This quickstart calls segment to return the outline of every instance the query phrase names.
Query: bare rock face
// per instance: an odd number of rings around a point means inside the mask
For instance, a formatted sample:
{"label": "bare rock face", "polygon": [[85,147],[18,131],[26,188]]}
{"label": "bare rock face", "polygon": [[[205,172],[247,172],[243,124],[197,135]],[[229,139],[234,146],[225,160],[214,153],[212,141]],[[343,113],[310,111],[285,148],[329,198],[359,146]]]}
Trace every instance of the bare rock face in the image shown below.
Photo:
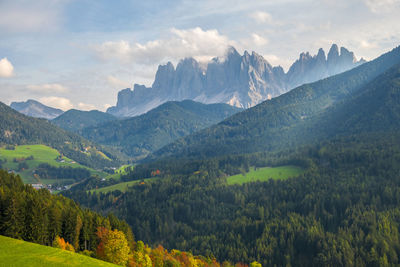
{"label": "bare rock face", "polygon": [[302,84],[312,82],[353,68],[365,62],[364,60],[357,61],[353,53],[342,47],[339,54],[339,47],[335,44],[330,48],[327,57],[323,49],[319,49],[318,54],[313,56],[309,52],[301,53],[299,59],[295,61],[286,74],[281,66],[275,67],[271,66],[262,56],[254,52],[250,54],[246,50],[242,56],[233,47],[229,48],[224,58],[213,58],[206,68],[202,68],[194,58],[187,58],[180,61],[175,69],[172,62],[159,66],[152,87],[148,88],[142,85],[135,84],[133,90],[128,88],[119,92],[117,105],[108,109],[109,113],[122,117],[139,115],[148,111],[167,101],[178,101],[189,99],[207,104],[214,103],[226,103],[236,107],[249,108],[263,101],[280,95]]}
{"label": "bare rock face", "polygon": [[318,54],[313,56],[308,53],[301,53],[299,58],[290,68],[287,74],[287,84],[288,88],[294,88],[303,84],[313,82],[348,70],[360,65],[366,61],[363,60],[357,61],[353,53],[343,47],[340,48],[340,53],[337,45],[333,44],[330,49],[326,58],[323,48],[319,49]]}

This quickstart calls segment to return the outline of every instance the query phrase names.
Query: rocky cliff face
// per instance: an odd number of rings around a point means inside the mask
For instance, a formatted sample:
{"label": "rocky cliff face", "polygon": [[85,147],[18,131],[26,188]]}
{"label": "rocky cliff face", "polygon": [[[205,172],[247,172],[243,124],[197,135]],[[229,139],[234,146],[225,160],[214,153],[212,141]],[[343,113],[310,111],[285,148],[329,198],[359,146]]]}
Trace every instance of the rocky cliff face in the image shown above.
{"label": "rocky cliff face", "polygon": [[297,61],[292,65],[287,73],[279,66],[274,68],[260,55],[254,52],[250,54],[246,50],[242,56],[232,47],[227,51],[225,58],[215,58],[208,64],[206,68],[202,68],[197,61],[192,58],[187,58],[179,62],[176,68],[169,62],[165,65],[159,66],[153,85],[149,88],[135,84],[133,90],[128,88],[119,92],[117,106],[109,108],[107,112],[120,117],[135,116],[146,112],[168,101],[177,101],[189,99],[205,103],[224,103],[243,108],[249,108],[267,99],[278,96],[302,84],[312,82],[345,71],[362,64],[363,60],[357,61],[353,53],[342,47],[339,52],[338,45],[332,45],[327,57],[323,49],[319,50],[317,55],[312,56],[308,53],[302,53]]}
{"label": "rocky cliff face", "polygon": [[362,59],[358,62],[353,52],[351,52],[342,46],[339,53],[339,47],[335,43],[330,49],[327,58],[323,49],[319,49],[318,54],[312,57],[309,53],[301,53],[299,58],[290,68],[287,74],[287,84],[288,88],[294,88],[305,83],[313,82],[348,70],[362,64],[366,61]]}
{"label": "rocky cliff face", "polygon": [[38,118],[44,118],[50,120],[55,118],[64,113],[62,110],[46,106],[41,103],[37,101],[33,100],[30,99],[25,102],[11,102],[10,107],[19,112],[25,115]]}

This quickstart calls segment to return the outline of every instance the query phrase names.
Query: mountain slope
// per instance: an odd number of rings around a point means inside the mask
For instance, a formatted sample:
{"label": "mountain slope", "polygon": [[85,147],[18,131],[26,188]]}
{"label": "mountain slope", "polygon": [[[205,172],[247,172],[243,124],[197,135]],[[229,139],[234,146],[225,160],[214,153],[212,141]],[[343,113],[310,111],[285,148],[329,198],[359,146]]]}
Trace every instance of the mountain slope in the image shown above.
{"label": "mountain slope", "polygon": [[301,84],[311,82],[348,70],[364,63],[364,60],[357,61],[353,53],[342,47],[339,51],[338,45],[332,45],[327,57],[321,48],[316,56],[312,56],[308,53],[302,53],[297,61],[292,65],[286,74],[280,66],[274,67],[270,64],[260,55],[254,52],[250,54],[246,50],[242,56],[231,46],[224,58],[215,58],[204,68],[194,58],[187,58],[180,61],[176,68],[170,63],[159,67],[152,88],[135,84],[132,91],[129,87],[119,92],[117,105],[108,109],[107,112],[116,116],[136,116],[154,108],[167,101],[178,101],[188,99],[204,103],[226,103],[238,107],[249,108],[267,99],[278,96]]}
{"label": "mountain slope", "polygon": [[131,156],[138,157],[146,155],[179,138],[187,135],[216,123],[240,111],[240,109],[226,104],[213,104],[207,105],[188,100],[180,102],[168,102],[149,112],[143,115],[123,120],[113,121],[93,127],[89,127],[82,130],[83,136],[98,143],[120,147],[122,151]]}
{"label": "mountain slope", "polygon": [[312,124],[313,120],[321,123],[318,116],[329,108],[341,102],[355,94],[374,79],[396,64],[400,63],[400,48],[398,47],[373,61],[349,71],[314,83],[301,86],[281,96],[262,103],[255,107],[239,113],[216,125],[175,142],[154,153],[154,157],[167,156],[181,157],[186,156],[211,156],[234,153],[243,153],[267,150],[272,150],[312,141],[317,137],[322,138],[336,133],[328,131],[321,135],[318,123]]}
{"label": "mountain slope", "polygon": [[56,118],[52,120],[52,123],[66,130],[76,132],[84,128],[97,125],[103,123],[117,119],[113,115],[95,110],[89,111],[83,111],[72,109],[62,114]]}
{"label": "mountain slope", "polygon": [[[70,158],[84,165],[96,168],[100,168],[104,166],[109,166],[114,164],[113,162],[103,156],[98,146],[76,134],[68,132],[52,124],[46,120],[26,116],[12,109],[6,105],[0,102],[0,145],[8,144],[12,145],[33,144],[44,144],[56,149],[61,153]],[[110,158],[115,159],[115,157],[108,153],[106,153]],[[85,151],[85,148],[89,148],[89,151]]]}
{"label": "mountain slope", "polygon": [[353,95],[330,108],[320,115],[306,124],[308,129],[320,129],[320,137],[331,137],[334,135],[345,135],[374,132],[392,132],[400,130],[400,64],[397,64]]}
{"label": "mountain slope", "polygon": [[10,107],[25,115],[38,118],[53,119],[62,114],[64,112],[60,109],[58,109],[46,106],[39,102],[34,100],[29,99],[25,102],[11,102]]}

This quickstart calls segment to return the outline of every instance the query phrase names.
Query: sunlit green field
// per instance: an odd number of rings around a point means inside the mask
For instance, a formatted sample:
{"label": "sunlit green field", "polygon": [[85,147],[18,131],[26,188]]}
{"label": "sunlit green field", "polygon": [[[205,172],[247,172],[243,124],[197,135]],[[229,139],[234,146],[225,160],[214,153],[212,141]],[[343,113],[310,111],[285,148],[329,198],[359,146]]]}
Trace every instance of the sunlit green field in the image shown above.
{"label": "sunlit green field", "polygon": [[127,167],[134,168],[134,166],[130,165],[124,165],[122,166],[118,169],[116,170],[114,174],[107,175],[105,178],[106,179],[110,179],[119,180],[122,174],[123,175],[127,173],[126,170]]}
{"label": "sunlit green field", "polygon": [[39,266],[53,266],[57,267],[70,266],[118,266],[113,264],[98,260],[90,257],[67,251],[55,248],[49,247],[27,242],[6,237],[0,236],[0,267]]}
{"label": "sunlit green field", "polygon": [[[97,175],[101,177],[105,177],[105,173],[83,166],[64,156],[62,158],[65,162],[60,162],[55,159],[61,154],[58,151],[50,147],[43,145],[23,145],[19,146],[15,146],[15,150],[8,150],[4,148],[0,148],[0,160],[7,160],[7,162],[3,164],[3,168],[10,170],[14,170],[18,174],[20,175],[24,183],[36,183],[51,184],[61,180],[49,179],[43,179],[39,181],[33,177],[32,171],[40,164],[45,163],[58,167],[61,166],[66,166],[75,168],[78,167],[85,168],[91,171],[92,175]],[[24,170],[18,171],[18,162],[13,162],[14,158],[18,159],[27,158],[31,156],[33,156],[33,160],[25,160],[28,166],[28,168]],[[63,179],[62,181],[66,182],[70,182],[69,179]]]}
{"label": "sunlit green field", "polygon": [[155,177],[153,178],[148,178],[140,180],[125,182],[120,183],[105,187],[90,190],[90,192],[103,193],[105,193],[113,191],[120,190],[121,192],[125,192],[128,188],[130,186],[141,183],[146,183],[154,181],[158,179],[159,178]]}
{"label": "sunlit green field", "polygon": [[269,167],[257,168],[255,171],[255,167],[250,168],[250,171],[244,175],[240,174],[228,177],[226,182],[230,185],[236,184],[240,184],[257,181],[266,181],[270,179],[286,179],[291,177],[295,177],[303,173],[305,169],[295,166],[291,166],[287,166],[273,167]]}

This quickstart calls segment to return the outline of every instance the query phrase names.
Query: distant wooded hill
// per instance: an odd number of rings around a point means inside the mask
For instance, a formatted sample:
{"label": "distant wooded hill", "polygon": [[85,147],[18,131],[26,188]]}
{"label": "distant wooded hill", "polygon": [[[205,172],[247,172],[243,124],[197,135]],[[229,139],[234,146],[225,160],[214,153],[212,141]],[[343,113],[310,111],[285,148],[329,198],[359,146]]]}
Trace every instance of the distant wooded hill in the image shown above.
{"label": "distant wooded hill", "polygon": [[82,111],[74,109],[71,109],[52,120],[54,124],[64,129],[69,131],[78,132],[84,128],[88,127],[93,126],[117,119],[117,118],[110,114],[95,110],[89,111]]}
{"label": "distant wooded hill", "polygon": [[[179,138],[190,134],[212,125],[242,110],[226,104],[203,104],[189,100],[179,102],[168,102],[154,109],[143,115],[122,120],[114,120],[90,127],[84,128],[79,132],[86,138],[101,144],[118,147],[125,153],[130,156],[138,158],[142,157]],[[80,119],[79,115],[76,120]],[[56,121],[59,122],[57,117]]]}
{"label": "distant wooded hill", "polygon": [[[104,150],[99,146],[87,140],[76,134],[64,130],[43,119],[34,118],[26,116],[14,110],[8,106],[0,102],[0,145],[44,144],[56,149],[61,153],[70,158],[84,165],[96,168],[100,168],[108,166],[118,165],[117,158],[110,153]],[[105,153],[109,158],[104,157]]]}

